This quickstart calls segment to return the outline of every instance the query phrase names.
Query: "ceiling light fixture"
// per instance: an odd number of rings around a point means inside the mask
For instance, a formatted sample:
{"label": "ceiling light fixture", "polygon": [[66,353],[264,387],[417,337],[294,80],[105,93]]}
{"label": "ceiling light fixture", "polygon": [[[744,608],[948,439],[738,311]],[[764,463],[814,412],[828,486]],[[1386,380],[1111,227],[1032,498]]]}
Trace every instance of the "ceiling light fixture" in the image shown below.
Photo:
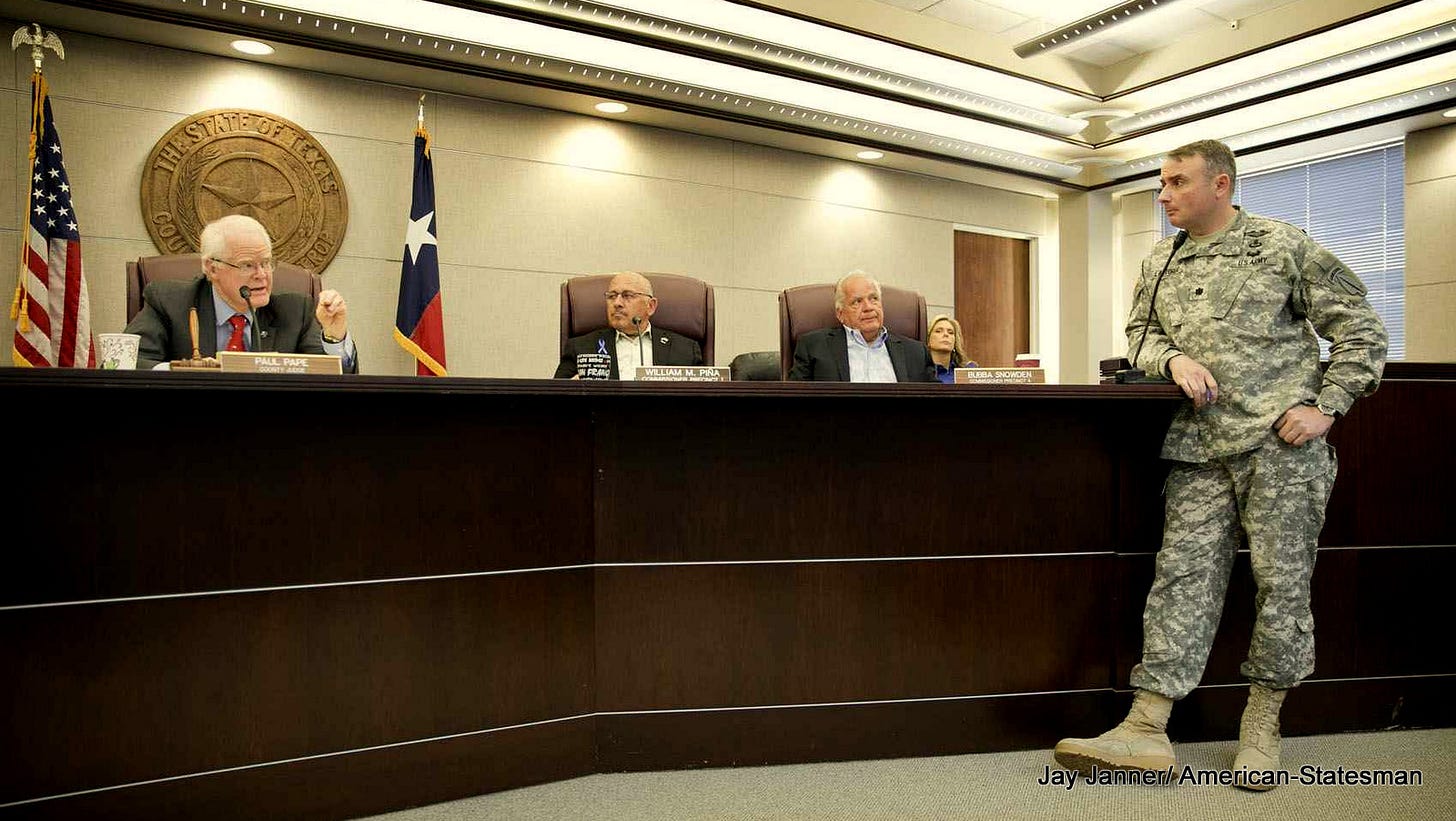
{"label": "ceiling light fixture", "polygon": [[1019,57],[1028,58],[1074,43],[1090,35],[1127,22],[1135,17],[1141,18],[1154,11],[1171,5],[1176,0],[1130,0],[1057,29],[1038,35],[1015,46],[1014,51]]}
{"label": "ceiling light fixture", "polygon": [[856,157],[863,160],[877,160],[883,158],[883,152],[872,150],[865,150],[857,152]]}
{"label": "ceiling light fixture", "polygon": [[868,89],[885,97],[929,103],[1039,132],[1071,137],[1083,131],[1087,122],[1012,100],[1039,97],[1037,84],[1022,80],[1017,82],[937,56],[896,48],[892,60],[885,52],[888,44],[771,12],[723,3],[668,3],[657,0],[570,0],[484,0],[485,5],[525,10],[608,32],[626,32],[636,37],[726,56],[745,63],[769,65],[793,75],[827,78],[850,87]]}
{"label": "ceiling light fixture", "polygon": [[1446,118],[1456,118],[1456,108],[1443,112],[1442,116]]}
{"label": "ceiling light fixture", "polygon": [[629,107],[623,103],[617,102],[602,102],[597,104],[593,107],[599,112],[611,114],[618,114],[626,112]]}
{"label": "ceiling light fixture", "polygon": [[257,56],[264,56],[273,54],[275,49],[267,44],[254,40],[241,39],[230,42],[231,47],[235,50],[242,53]]}
{"label": "ceiling light fixture", "polygon": [[1106,125],[1109,131],[1119,134],[1126,134],[1156,127],[1170,122],[1330,78],[1381,63],[1456,42],[1456,22],[1447,22],[1396,38],[1262,77],[1254,81],[1229,86],[1204,94],[1110,121]]}
{"label": "ceiling light fixture", "polygon": [[[1456,79],[1414,90],[1281,124],[1224,138],[1223,142],[1236,152],[1249,148],[1267,145],[1338,127],[1360,125],[1363,121],[1422,108],[1456,99]],[[1161,165],[1166,154],[1156,154],[1130,161],[1108,176],[1115,178],[1125,178],[1152,171]]]}

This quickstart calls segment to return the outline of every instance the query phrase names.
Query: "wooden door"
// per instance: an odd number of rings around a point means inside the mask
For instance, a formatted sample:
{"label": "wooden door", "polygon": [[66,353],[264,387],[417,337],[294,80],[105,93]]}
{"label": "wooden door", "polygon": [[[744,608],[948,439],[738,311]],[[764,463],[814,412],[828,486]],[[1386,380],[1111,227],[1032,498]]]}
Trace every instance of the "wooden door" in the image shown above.
{"label": "wooden door", "polygon": [[955,312],[965,334],[967,350],[971,359],[986,367],[1011,367],[1017,353],[1030,352],[1030,241],[961,231],[955,233]]}

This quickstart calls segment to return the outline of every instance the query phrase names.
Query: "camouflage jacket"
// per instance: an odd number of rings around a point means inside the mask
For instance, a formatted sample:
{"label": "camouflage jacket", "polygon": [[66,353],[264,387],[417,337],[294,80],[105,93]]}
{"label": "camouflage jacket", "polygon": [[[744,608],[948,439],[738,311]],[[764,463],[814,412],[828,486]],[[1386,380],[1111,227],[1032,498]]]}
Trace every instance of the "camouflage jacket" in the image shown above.
{"label": "camouflage jacket", "polygon": [[[1177,411],[1164,443],[1163,458],[1198,463],[1260,447],[1281,415],[1294,405],[1309,404],[1337,414],[1346,413],[1356,398],[1374,392],[1382,373],[1387,347],[1387,331],[1365,297],[1366,287],[1342,262],[1293,225],[1240,211],[1222,237],[1206,244],[1185,243],[1173,260],[1157,292],[1157,301],[1136,366],[1169,377],[1168,361],[1182,353],[1208,368],[1218,385],[1218,400],[1198,411],[1190,399]],[[1131,357],[1138,346],[1156,277],[1171,253],[1173,237],[1160,241],[1144,262],[1126,329]],[[1331,342],[1328,368],[1321,375],[1316,332]]]}

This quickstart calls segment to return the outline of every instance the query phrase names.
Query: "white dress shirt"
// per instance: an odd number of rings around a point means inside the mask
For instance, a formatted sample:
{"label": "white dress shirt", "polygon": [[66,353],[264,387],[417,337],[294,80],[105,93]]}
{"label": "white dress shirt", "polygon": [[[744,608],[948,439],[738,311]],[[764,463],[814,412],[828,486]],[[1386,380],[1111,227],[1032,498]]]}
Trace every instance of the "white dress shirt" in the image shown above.
{"label": "white dress shirt", "polygon": [[[652,329],[650,323],[641,328],[639,336],[630,336],[619,331],[616,332],[616,357],[620,380],[635,381],[636,368],[640,366],[650,366],[654,364],[653,344],[651,335]],[[640,341],[640,358],[639,355],[639,339]]]}
{"label": "white dress shirt", "polygon": [[888,333],[883,327],[873,342],[866,341],[861,331],[845,326],[851,382],[865,382],[894,383],[898,381],[886,344]]}

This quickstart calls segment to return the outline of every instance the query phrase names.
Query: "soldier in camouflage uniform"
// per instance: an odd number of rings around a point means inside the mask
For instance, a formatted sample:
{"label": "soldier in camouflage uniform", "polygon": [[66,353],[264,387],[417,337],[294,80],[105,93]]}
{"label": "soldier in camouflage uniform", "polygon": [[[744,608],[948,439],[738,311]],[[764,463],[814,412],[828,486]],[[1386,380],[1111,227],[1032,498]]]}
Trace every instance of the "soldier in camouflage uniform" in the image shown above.
{"label": "soldier in camouflage uniform", "polygon": [[[1310,590],[1317,540],[1335,475],[1335,455],[1323,438],[1335,419],[1378,385],[1387,346],[1386,330],[1366,299],[1364,285],[1339,260],[1293,225],[1243,212],[1230,203],[1236,173],[1233,155],[1221,142],[1201,141],[1172,151],[1163,165],[1159,201],[1188,240],[1178,248],[1173,237],[1160,242],[1144,262],[1126,330],[1134,366],[1171,378],[1189,397],[1170,424],[1161,456],[1175,462],[1167,481],[1165,533],[1144,615],[1144,656],[1131,673],[1134,706],[1123,724],[1094,739],[1063,739],[1055,749],[1058,763],[1086,772],[1092,767],[1164,770],[1176,764],[1165,729],[1172,702],[1189,694],[1201,678],[1218,622],[1241,533],[1247,540],[1257,589],[1255,627],[1242,673],[1252,682],[1234,763],[1235,783],[1254,790],[1274,787],[1279,751],[1278,712],[1285,694],[1315,669]],[[1316,333],[1331,341],[1329,366],[1321,374]]]}

